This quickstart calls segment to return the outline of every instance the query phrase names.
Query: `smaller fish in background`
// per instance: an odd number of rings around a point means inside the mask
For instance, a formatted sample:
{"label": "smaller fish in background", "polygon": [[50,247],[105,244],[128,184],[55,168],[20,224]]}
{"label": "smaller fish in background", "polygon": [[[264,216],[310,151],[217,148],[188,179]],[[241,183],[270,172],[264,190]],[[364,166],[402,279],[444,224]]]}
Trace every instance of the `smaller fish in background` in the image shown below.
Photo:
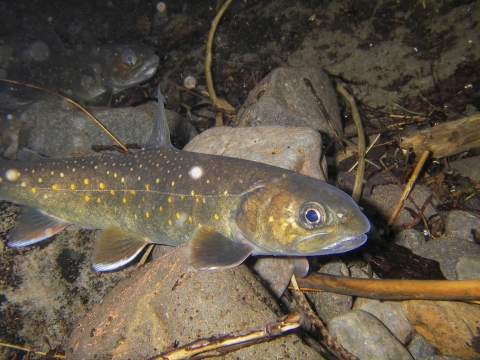
{"label": "smaller fish in background", "polygon": [[[10,67],[6,69],[6,79],[18,81],[35,85],[68,97],[78,102],[93,105],[107,105],[112,95],[146,81],[154,75],[158,67],[159,59],[151,50],[141,46],[133,45],[111,45],[97,46],[93,48],[76,50],[54,55],[49,55],[44,42],[41,47],[45,60],[37,61],[40,57],[36,55],[26,62],[17,67]],[[38,47],[38,41],[34,45]],[[12,86],[16,89],[20,86]],[[22,87],[20,94],[24,92]]]}
{"label": "smaller fish in background", "polygon": [[[28,16],[28,30],[20,31],[15,30],[23,26],[10,24],[4,31],[0,31],[0,72],[2,78],[35,85],[68,97],[75,101],[85,104],[94,105],[107,105],[112,95],[141,83],[151,78],[155,73],[159,64],[159,58],[151,49],[138,45],[101,45],[88,48],[79,46],[74,49],[67,49],[50,26]],[[5,84],[2,88],[2,93],[0,97],[0,104],[5,107],[19,105],[10,99],[20,98],[24,94],[33,98],[46,96],[37,91],[27,90],[22,87]],[[8,56],[1,56],[8,49]],[[0,19],[5,19],[5,13]]]}

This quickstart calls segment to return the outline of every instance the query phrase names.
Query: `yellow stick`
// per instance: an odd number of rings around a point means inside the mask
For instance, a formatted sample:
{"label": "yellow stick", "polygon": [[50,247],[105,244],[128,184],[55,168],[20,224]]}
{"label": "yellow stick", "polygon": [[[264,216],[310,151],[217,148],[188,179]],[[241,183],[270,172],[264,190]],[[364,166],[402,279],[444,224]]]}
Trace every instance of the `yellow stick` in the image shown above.
{"label": "yellow stick", "polygon": [[417,299],[432,300],[480,300],[480,280],[395,280],[361,279],[330,275],[326,274],[313,273],[302,279],[297,279],[298,285],[305,290],[318,290],[347,295],[386,300],[413,300]]}
{"label": "yellow stick", "polygon": [[212,53],[211,51],[212,49],[213,40],[216,28],[223,14],[229,5],[233,0],[227,0],[220,9],[213,21],[211,27],[207,41],[206,47],[205,70],[207,89],[211,99],[213,103],[217,98],[213,85],[212,77],[211,73]]}
{"label": "yellow stick", "polygon": [[405,201],[410,193],[417,178],[422,168],[430,153],[428,150],[424,150],[424,151],[419,160],[416,166],[405,187],[400,199],[397,204],[388,222],[389,226],[393,224],[399,213]]}
{"label": "yellow stick", "polygon": [[351,109],[354,122],[357,128],[358,144],[358,165],[355,182],[353,190],[352,195],[353,200],[357,203],[359,202],[362,194],[365,168],[366,141],[362,123],[361,118],[356,105],[355,100],[341,84],[337,84],[337,89],[348,103]]}

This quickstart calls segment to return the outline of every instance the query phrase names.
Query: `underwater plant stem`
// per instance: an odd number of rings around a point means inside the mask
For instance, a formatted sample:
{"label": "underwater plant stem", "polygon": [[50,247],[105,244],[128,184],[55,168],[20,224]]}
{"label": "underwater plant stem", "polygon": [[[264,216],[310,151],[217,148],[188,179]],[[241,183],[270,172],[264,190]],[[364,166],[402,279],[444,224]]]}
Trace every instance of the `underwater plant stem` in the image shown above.
{"label": "underwater plant stem", "polygon": [[[205,73],[207,88],[210,98],[214,107],[231,111],[235,109],[227,102],[227,101],[217,97],[213,84],[212,76],[211,72],[212,54],[212,48],[213,40],[217,26],[222,16],[231,2],[233,0],[226,0],[220,9],[212,22],[211,28],[208,37],[206,48],[205,69]],[[221,112],[217,112],[215,118],[216,126],[223,126],[223,116]]]}
{"label": "underwater plant stem", "polygon": [[213,85],[212,77],[211,73],[212,53],[212,49],[213,39],[215,34],[216,28],[223,14],[226,10],[229,5],[233,0],[227,0],[222,6],[213,20],[207,41],[206,48],[205,68],[205,72],[207,89],[211,99],[214,103],[217,98]]}
{"label": "underwater plant stem", "polygon": [[352,117],[357,128],[358,144],[358,165],[355,182],[352,194],[352,197],[357,204],[359,202],[362,194],[364,177],[365,168],[365,164],[366,144],[365,135],[360,115],[357,108],[355,100],[348,92],[342,84],[338,83],[337,85],[337,89],[341,94],[349,105],[352,113]]}

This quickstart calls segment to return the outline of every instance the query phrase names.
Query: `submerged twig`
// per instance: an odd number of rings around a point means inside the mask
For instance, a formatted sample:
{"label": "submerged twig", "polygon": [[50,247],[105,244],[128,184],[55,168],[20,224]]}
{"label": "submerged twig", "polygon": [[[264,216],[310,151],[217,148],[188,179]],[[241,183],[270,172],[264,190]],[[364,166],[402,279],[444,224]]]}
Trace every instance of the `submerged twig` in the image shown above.
{"label": "submerged twig", "polygon": [[363,279],[329,275],[329,274],[312,273],[302,279],[298,279],[298,283],[300,287],[310,291],[324,291],[346,295],[385,300],[414,300],[418,299],[431,300],[480,300],[480,280],[393,280]]}
{"label": "submerged twig", "polygon": [[[365,154],[367,154],[372,148],[376,143],[380,137],[381,135],[382,134],[377,134],[376,138],[374,140],[366,150]],[[347,171],[349,172],[353,171],[354,168],[358,165],[358,161]],[[368,162],[368,160],[366,159],[364,160]],[[376,166],[375,164],[374,166]]]}
{"label": "submerged twig", "polygon": [[231,351],[236,350],[240,347],[251,345],[251,344],[269,340],[274,337],[280,336],[286,332],[297,329],[300,325],[300,316],[295,314],[291,314],[274,322],[263,325],[257,328],[245,331],[235,332],[229,334],[214,336],[204,339],[198,339],[191,343],[175,349],[150,358],[149,360],[171,360],[201,357],[202,358],[209,356],[217,356]]}
{"label": "submerged twig", "polygon": [[33,353],[36,354],[44,356],[49,355],[49,359],[56,358],[60,359],[64,359],[67,357],[63,354],[56,354],[58,353],[52,354],[50,350],[48,353],[46,352],[31,348],[28,348],[16,345],[0,342],[0,346],[1,346],[17,350],[25,351],[29,354]]}
{"label": "submerged twig", "polygon": [[[209,34],[207,41],[206,48],[205,69],[205,73],[207,89],[209,93],[211,101],[213,106],[227,110],[232,111],[236,110],[225,100],[217,97],[214,89],[211,71],[212,55],[212,47],[214,35],[218,24],[225,11],[229,5],[233,0],[226,0],[222,7],[220,9],[212,22],[211,28]],[[218,112],[216,115],[216,126],[223,126],[223,118],[222,113]]]}
{"label": "submerged twig", "polygon": [[348,360],[359,359],[352,355],[336,341],[310,307],[304,295],[298,286],[295,275],[292,275],[291,282],[293,289],[293,293],[297,302],[305,316],[302,322],[302,327],[306,328],[306,324],[309,324],[309,329],[305,329],[309,332],[315,333],[319,338],[319,342],[332,354],[339,359]]}
{"label": "submerged twig", "polygon": [[352,194],[354,201],[358,203],[362,195],[365,166],[366,142],[363,127],[358,109],[356,105],[355,99],[351,96],[342,84],[337,84],[337,89],[348,103],[350,106],[352,114],[352,117],[357,128],[358,138],[358,165],[355,182]]}
{"label": "submerged twig", "polygon": [[390,226],[394,223],[405,201],[410,193],[417,178],[420,173],[430,153],[428,150],[424,150],[424,151],[419,160],[412,174],[409,179],[399,200],[390,218],[389,219],[387,224]]}

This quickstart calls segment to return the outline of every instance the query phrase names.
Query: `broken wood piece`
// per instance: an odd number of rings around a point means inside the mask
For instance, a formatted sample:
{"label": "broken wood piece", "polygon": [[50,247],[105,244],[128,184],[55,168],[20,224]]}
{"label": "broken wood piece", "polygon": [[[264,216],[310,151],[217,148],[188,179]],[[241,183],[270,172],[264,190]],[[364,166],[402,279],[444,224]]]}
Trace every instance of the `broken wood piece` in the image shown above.
{"label": "broken wood piece", "polygon": [[199,339],[191,343],[174,349],[148,359],[151,360],[162,360],[185,359],[200,355],[205,356],[218,356],[229,352],[238,349],[238,346],[249,346],[253,342],[267,341],[273,337],[280,336],[286,332],[294,330],[300,327],[300,316],[297,314],[290,314],[285,317],[274,322],[266,324],[264,326],[247,331],[243,331],[213,336],[209,338]]}
{"label": "broken wood piece", "polygon": [[435,158],[440,158],[449,156],[480,147],[480,113],[474,115],[465,117],[461,119],[440,124],[431,128],[421,130],[415,134],[402,139],[400,146],[405,149],[412,149],[416,154],[420,154],[425,150],[429,150]]}
{"label": "broken wood piece", "polygon": [[300,291],[294,274],[292,274],[291,283],[293,288],[292,292],[302,312],[304,317],[301,322],[302,328],[306,329],[309,333],[312,332],[317,336],[319,342],[323,346],[333,355],[340,360],[359,360],[358,358],[351,354],[341,345],[335,339],[328,331],[321,321],[311,308],[305,296],[302,291]]}
{"label": "broken wood piece", "polygon": [[394,223],[399,213],[403,206],[405,201],[413,188],[414,184],[428,157],[430,153],[428,150],[424,150],[418,162],[405,187],[400,199],[397,204],[390,218],[389,219],[387,224],[390,226]]}

